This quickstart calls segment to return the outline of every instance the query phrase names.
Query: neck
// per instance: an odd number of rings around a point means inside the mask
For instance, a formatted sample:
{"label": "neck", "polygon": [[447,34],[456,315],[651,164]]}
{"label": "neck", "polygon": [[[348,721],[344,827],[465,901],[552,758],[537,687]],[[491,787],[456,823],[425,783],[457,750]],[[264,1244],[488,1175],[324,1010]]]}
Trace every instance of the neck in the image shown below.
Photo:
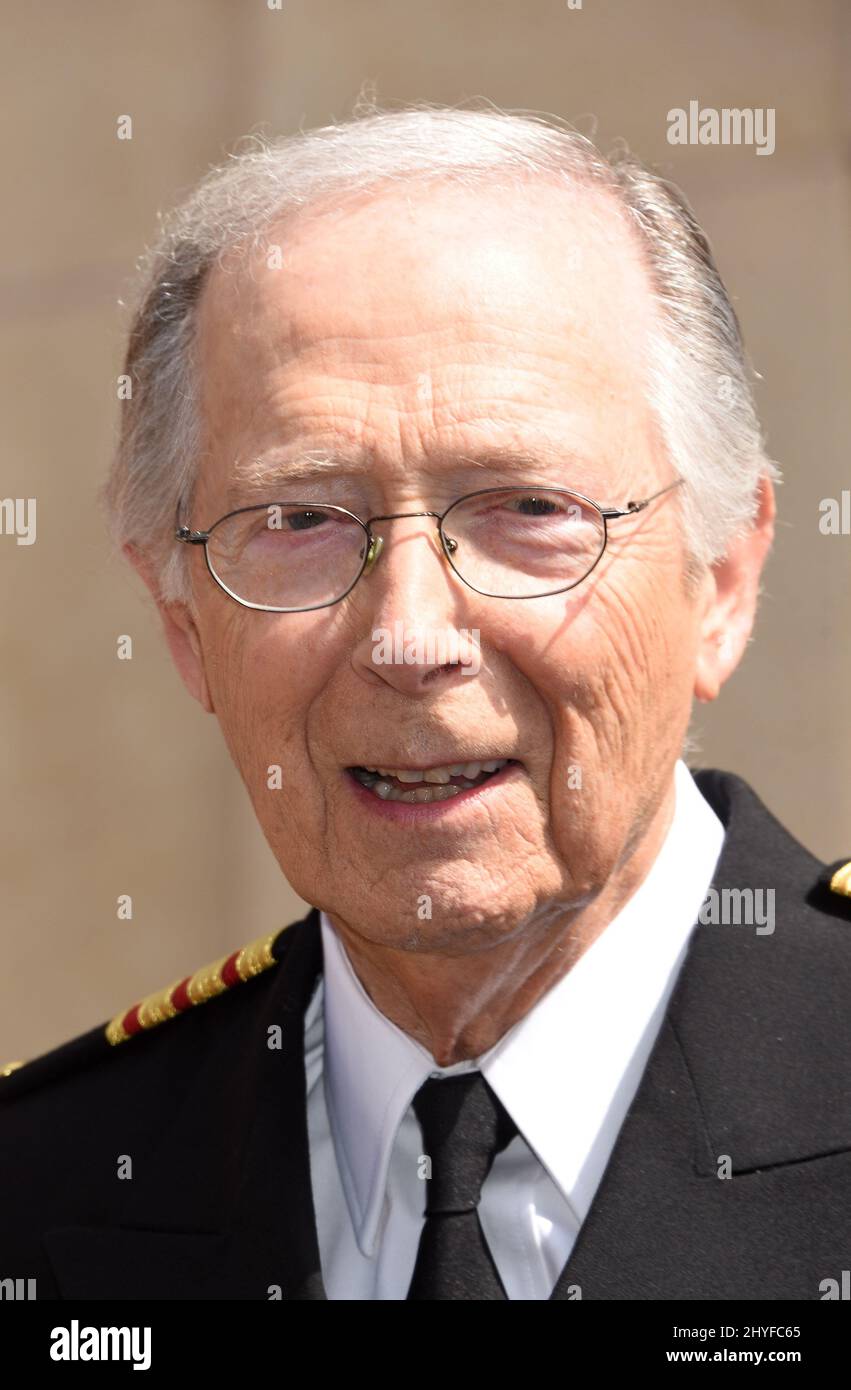
{"label": "neck", "polygon": [[371,942],[337,915],[328,914],[359,979],[376,1008],[430,1052],[439,1067],[482,1056],[537,1004],[538,1000],[575,966],[645,879],[660,850],[673,816],[675,791],[673,783],[637,847],[616,868],[591,901],[578,908],[552,902],[521,923],[511,936],[486,950],[464,955],[405,951]]}

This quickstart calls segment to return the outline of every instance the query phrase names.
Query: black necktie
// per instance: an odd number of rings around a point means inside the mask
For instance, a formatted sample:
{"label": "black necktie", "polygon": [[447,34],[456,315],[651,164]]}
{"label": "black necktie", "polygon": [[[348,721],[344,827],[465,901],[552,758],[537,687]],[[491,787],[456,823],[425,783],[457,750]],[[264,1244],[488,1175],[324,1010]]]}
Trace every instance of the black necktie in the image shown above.
{"label": "black necktie", "polygon": [[424,1154],[431,1162],[430,1176],[426,1181],[425,1220],[407,1300],[505,1300],[506,1294],[482,1230],[477,1210],[482,1188],[495,1157],[519,1131],[482,1074],[478,1071],[427,1079],[412,1102],[423,1131]]}

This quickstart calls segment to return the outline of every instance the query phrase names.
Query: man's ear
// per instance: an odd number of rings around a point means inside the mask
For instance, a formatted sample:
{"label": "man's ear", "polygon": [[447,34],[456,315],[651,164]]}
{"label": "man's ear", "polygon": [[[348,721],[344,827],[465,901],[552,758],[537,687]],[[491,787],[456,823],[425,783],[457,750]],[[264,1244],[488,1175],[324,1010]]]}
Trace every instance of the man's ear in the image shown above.
{"label": "man's ear", "polygon": [[714,701],[723,685],[739,664],[752,631],[756,610],[761,573],[773,540],[776,509],[773,484],[769,476],[763,475],[759,483],[757,513],[750,527],[732,541],[724,557],[709,570],[702,599],[704,613],[697,655],[694,692],[697,699],[704,702]]}
{"label": "man's ear", "polygon": [[154,598],[162,621],[166,639],[175,665],[188,691],[209,714],[215,712],[206,677],[200,635],[187,606],[180,602],[166,603],[162,600],[158,582],[148,558],[131,543],[123,545],[123,552],[142,578]]}

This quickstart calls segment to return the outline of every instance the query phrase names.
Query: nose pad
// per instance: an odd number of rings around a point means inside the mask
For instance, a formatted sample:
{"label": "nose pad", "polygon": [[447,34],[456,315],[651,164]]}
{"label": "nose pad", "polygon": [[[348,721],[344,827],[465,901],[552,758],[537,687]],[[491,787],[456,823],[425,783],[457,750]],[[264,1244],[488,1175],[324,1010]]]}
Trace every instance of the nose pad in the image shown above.
{"label": "nose pad", "polygon": [[[373,536],[370,541],[363,573],[365,576],[375,566],[384,546],[384,538],[380,536]],[[446,536],[444,544],[440,546],[441,554],[445,557],[447,553],[452,554],[457,548],[457,542]],[[440,542],[440,534],[439,529],[437,533]]]}
{"label": "nose pad", "polygon": [[377,561],[382,551],[384,542],[382,536],[372,537],[370,542],[363,574],[368,574],[371,569]]}

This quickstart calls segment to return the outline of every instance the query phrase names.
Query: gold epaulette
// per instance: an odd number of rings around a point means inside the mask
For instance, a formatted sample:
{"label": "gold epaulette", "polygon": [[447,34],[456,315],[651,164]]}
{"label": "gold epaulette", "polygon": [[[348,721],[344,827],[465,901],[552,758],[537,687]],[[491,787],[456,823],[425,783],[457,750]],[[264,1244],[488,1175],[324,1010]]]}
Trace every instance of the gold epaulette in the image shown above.
{"label": "gold epaulette", "polygon": [[281,932],[277,931],[259,939],[152,994],[113,1018],[104,1028],[106,1040],[114,1046],[228,990],[273,966],[277,962],[271,947]]}
{"label": "gold epaulette", "polygon": [[851,861],[849,861],[838,867],[832,874],[829,885],[832,892],[845,896],[851,897]]}
{"label": "gold epaulette", "polygon": [[55,1081],[110,1054],[116,1045],[227,991],[276,965],[282,952],[274,948],[276,942],[292,923],[262,937],[140,1001],[105,1024],[99,1024],[88,1032],[70,1040],[47,1053],[24,1061],[13,1061],[0,1066],[0,1104],[7,1103],[39,1086]]}

